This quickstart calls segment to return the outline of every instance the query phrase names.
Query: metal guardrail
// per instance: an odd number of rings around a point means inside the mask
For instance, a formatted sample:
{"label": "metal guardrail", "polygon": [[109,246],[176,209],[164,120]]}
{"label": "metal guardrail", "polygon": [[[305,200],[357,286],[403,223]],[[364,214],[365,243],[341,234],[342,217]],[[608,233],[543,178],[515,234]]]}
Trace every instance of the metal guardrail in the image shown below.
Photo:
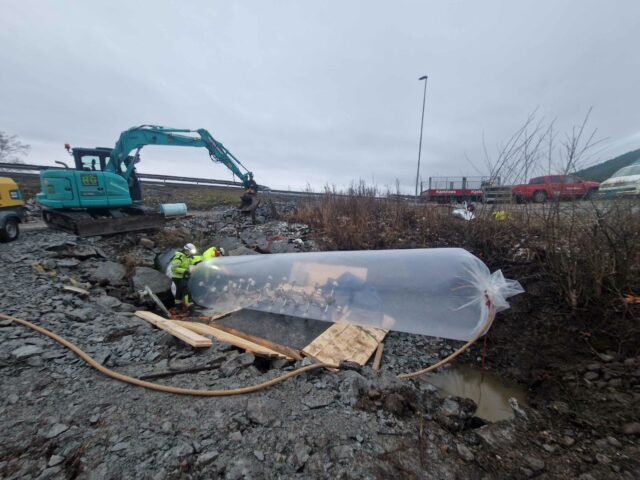
{"label": "metal guardrail", "polygon": [[[142,183],[158,185],[211,186],[221,186],[237,188],[243,188],[243,183],[226,180],[210,179],[191,177],[184,177],[142,173],[137,173]],[[38,178],[41,170],[65,170],[65,167],[0,162],[0,177],[4,172],[14,177],[25,178]],[[319,197],[325,195],[325,192],[292,191],[288,190],[276,190],[260,185],[261,192],[283,195],[288,195],[300,197],[305,196]],[[397,197],[404,200],[415,201],[415,197],[402,195]],[[341,196],[349,196],[346,194],[335,194]]]}
{"label": "metal guardrail", "polygon": [[[226,180],[210,179],[191,177],[183,177],[162,175],[142,173],[138,173],[139,178],[146,183],[167,183],[193,185],[215,185],[237,187],[242,187],[243,183]],[[39,172],[43,170],[65,170],[65,167],[35,165],[31,164],[20,164],[0,162],[0,172],[21,174],[26,177],[34,177],[39,176]]]}

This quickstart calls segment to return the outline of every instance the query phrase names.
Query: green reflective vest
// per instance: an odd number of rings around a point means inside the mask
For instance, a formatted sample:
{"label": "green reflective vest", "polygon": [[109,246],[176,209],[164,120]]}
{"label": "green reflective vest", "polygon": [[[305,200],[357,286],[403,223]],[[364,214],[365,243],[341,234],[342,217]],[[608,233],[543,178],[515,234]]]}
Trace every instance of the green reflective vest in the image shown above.
{"label": "green reflective vest", "polygon": [[172,278],[177,279],[183,279],[189,271],[190,266],[194,263],[195,258],[192,258],[180,251],[177,251],[171,261],[172,271]]}
{"label": "green reflective vest", "polygon": [[193,263],[191,264],[196,264],[216,257],[220,255],[216,247],[211,247],[204,251],[202,255],[197,255],[193,257]]}

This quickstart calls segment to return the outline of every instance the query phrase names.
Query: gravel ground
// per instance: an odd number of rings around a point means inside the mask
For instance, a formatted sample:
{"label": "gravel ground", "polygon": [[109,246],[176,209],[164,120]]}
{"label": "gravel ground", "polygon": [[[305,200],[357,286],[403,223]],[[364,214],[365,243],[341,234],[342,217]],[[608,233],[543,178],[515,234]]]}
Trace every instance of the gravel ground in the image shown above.
{"label": "gravel ground", "polygon": [[[586,426],[554,426],[546,408],[520,410],[513,420],[488,424],[474,416],[475,405],[469,399],[439,397],[429,383],[399,380],[394,373],[415,370],[450,352],[456,346],[437,339],[393,333],[386,340],[383,367],[379,372],[356,366],[333,373],[315,371],[254,394],[233,397],[203,398],[160,393],[114,381],[93,370],[71,352],[39,334],[9,321],[0,321],[0,427],[0,477],[10,479],[82,478],[99,479],[140,478],[504,478],[508,477],[635,478],[640,424],[628,421],[617,435],[605,434],[599,444],[590,436],[577,432]],[[161,275],[152,270],[155,255],[191,236],[203,243],[222,245],[233,254],[317,250],[306,226],[268,220],[268,212],[260,212],[258,225],[252,225],[231,210],[223,208],[175,223],[157,235],[131,234],[108,238],[78,239],[71,235],[43,230],[26,231],[17,243],[0,244],[0,311],[41,325],[69,339],[107,367],[137,377],[192,368],[203,368],[197,373],[170,375],[155,382],[200,389],[228,389],[263,382],[295,367],[275,361],[269,362],[215,341],[212,348],[197,351],[132,315],[133,310],[148,307],[135,291],[140,282],[153,283],[160,292],[167,288]],[[627,383],[637,369],[636,359],[619,363],[621,373],[607,377]],[[608,367],[598,364],[585,370],[595,382]],[[88,297],[62,290],[63,285],[76,285],[89,290]],[[466,359],[476,363],[476,351]],[[554,408],[564,410],[561,401]]]}

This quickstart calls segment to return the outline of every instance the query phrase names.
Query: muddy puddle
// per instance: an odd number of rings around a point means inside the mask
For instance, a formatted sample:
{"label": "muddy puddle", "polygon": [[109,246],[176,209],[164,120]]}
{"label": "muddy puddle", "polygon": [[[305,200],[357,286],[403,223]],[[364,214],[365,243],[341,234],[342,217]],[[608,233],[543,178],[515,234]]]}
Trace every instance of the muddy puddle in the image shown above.
{"label": "muddy puddle", "polygon": [[520,386],[504,381],[490,372],[482,372],[481,369],[468,366],[461,365],[449,368],[439,373],[424,377],[423,381],[427,382],[437,387],[443,396],[453,395],[472,399],[478,406],[476,416],[491,422],[513,418],[513,412],[508,401],[511,397],[516,399],[520,405],[525,405],[526,397],[525,391]]}

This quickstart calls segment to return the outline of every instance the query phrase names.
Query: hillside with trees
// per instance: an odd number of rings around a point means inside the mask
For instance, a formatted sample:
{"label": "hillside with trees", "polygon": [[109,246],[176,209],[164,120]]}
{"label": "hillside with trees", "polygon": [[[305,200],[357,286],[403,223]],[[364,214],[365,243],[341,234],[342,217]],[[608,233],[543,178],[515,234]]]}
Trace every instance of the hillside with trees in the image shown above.
{"label": "hillside with trees", "polygon": [[618,170],[637,161],[640,161],[640,149],[637,149],[596,165],[575,172],[575,174],[584,180],[587,180],[601,182],[609,178]]}

